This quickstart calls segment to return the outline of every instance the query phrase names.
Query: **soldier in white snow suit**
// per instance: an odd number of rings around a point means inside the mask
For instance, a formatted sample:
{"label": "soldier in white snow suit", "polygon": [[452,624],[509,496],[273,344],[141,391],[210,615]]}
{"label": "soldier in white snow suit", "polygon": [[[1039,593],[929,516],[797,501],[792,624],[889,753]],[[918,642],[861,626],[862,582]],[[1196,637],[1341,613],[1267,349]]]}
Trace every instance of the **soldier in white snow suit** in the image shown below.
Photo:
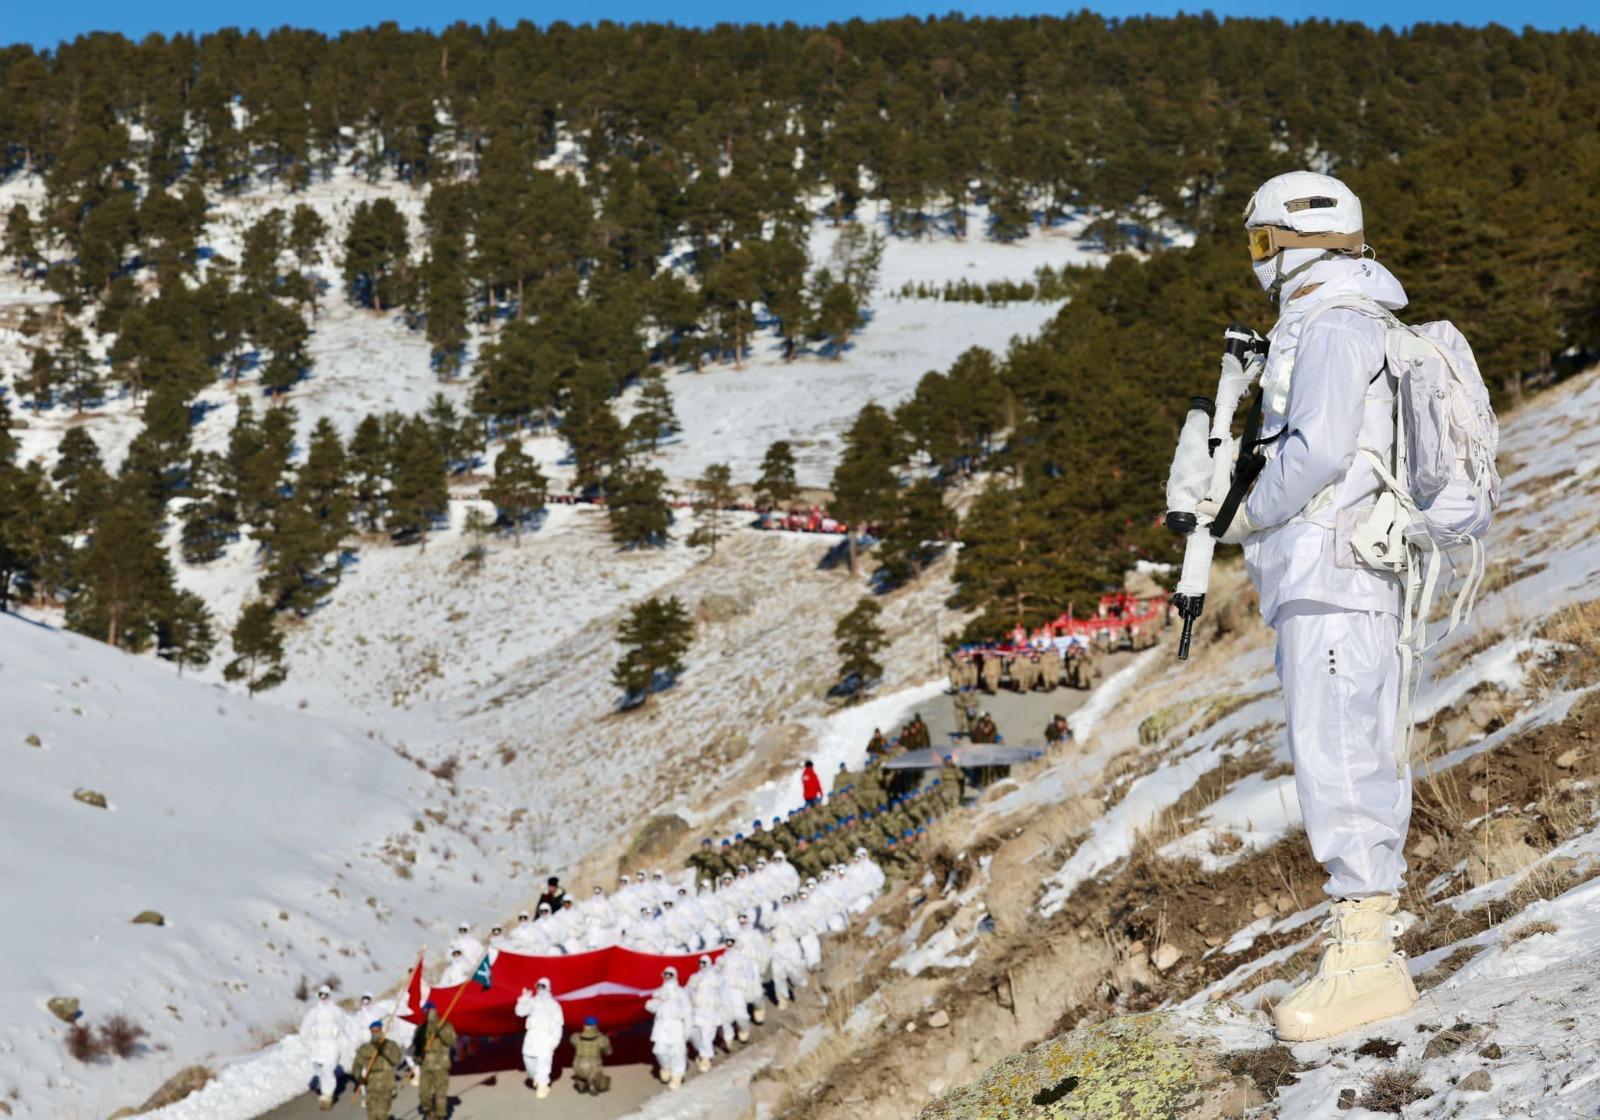
{"label": "soldier in white snow suit", "polygon": [[299,1032],[310,1056],[312,1071],[310,1087],[320,1098],[320,1106],[324,1109],[331,1108],[342,1071],[339,1064],[341,1050],[345,1039],[346,1015],[333,1001],[331,989],[325,985],[318,988],[315,1004],[303,1019]]}
{"label": "soldier in white snow suit", "polygon": [[751,1014],[752,1005],[759,1008],[764,1000],[761,977],[756,964],[743,946],[748,943],[729,939],[716,967],[722,979],[725,1009],[722,1030],[724,1043],[731,1049],[735,1037],[741,1042],[748,1041],[752,1019]]}
{"label": "soldier in white snow suit", "polygon": [[1222,540],[1243,542],[1247,569],[1260,594],[1262,614],[1277,633],[1276,665],[1285,697],[1287,734],[1299,804],[1312,852],[1329,874],[1325,889],[1333,901],[1329,936],[1313,977],[1273,1009],[1279,1037],[1292,1041],[1317,1039],[1407,1011],[1418,997],[1406,965],[1393,946],[1412,796],[1409,760],[1395,757],[1401,659],[1398,641],[1403,592],[1395,575],[1362,564],[1348,541],[1385,486],[1374,465],[1392,461],[1396,383],[1385,354],[1386,314],[1405,306],[1408,298],[1397,278],[1367,253],[1361,202],[1343,182],[1303,170],[1264,182],[1250,201],[1245,222],[1254,271],[1280,312],[1261,379],[1268,461]]}
{"label": "soldier in white snow suit", "polygon": [[541,1099],[549,1096],[553,1056],[563,1037],[564,1021],[561,1006],[552,994],[551,981],[541,976],[534,991],[523,989],[514,1008],[516,1014],[524,1019],[525,1030],[522,1048],[524,1067],[535,1088],[537,1097]]}
{"label": "soldier in white snow suit", "polygon": [[772,952],[771,965],[772,980],[778,1008],[783,1009],[793,997],[793,989],[805,986],[808,982],[806,961],[796,930],[798,916],[791,913],[789,905],[791,900],[786,894],[783,899],[784,906],[773,930],[771,941]]}
{"label": "soldier in white snow suit", "polygon": [[450,948],[461,950],[462,956],[468,959],[470,965],[474,967],[483,956],[485,949],[483,942],[471,934],[469,925],[464,922],[457,926],[457,935],[450,943]]}
{"label": "soldier in white snow suit", "polygon": [[724,991],[720,976],[714,968],[710,956],[701,955],[698,970],[687,986],[691,1007],[691,1036],[696,1053],[697,1066],[702,1073],[710,1069],[715,1050],[716,1033],[724,1020]]}
{"label": "soldier in white snow suit", "polygon": [[354,1072],[354,1052],[369,1040],[370,1032],[370,1023],[374,1017],[371,1010],[373,996],[368,992],[364,992],[361,996],[356,1010],[344,1016],[344,1030],[339,1059],[339,1065],[348,1075]]}
{"label": "soldier in white snow suit", "polygon": [[670,966],[663,970],[663,983],[646,1002],[646,1009],[654,1016],[651,1031],[652,1049],[659,1068],[659,1078],[673,1090],[680,1088],[686,1071],[688,1038],[693,1014],[688,995],[678,982],[677,970]]}

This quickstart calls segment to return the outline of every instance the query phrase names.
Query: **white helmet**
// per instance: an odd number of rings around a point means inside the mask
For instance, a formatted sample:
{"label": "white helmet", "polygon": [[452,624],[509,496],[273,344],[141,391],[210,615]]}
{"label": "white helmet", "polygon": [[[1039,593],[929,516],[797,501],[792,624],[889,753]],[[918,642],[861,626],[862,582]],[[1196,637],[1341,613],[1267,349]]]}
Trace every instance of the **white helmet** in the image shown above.
{"label": "white helmet", "polygon": [[1360,201],[1350,189],[1337,178],[1308,171],[1296,171],[1274,177],[1261,185],[1248,203],[1244,214],[1246,227],[1271,226],[1306,234],[1355,234],[1363,231],[1363,215]]}

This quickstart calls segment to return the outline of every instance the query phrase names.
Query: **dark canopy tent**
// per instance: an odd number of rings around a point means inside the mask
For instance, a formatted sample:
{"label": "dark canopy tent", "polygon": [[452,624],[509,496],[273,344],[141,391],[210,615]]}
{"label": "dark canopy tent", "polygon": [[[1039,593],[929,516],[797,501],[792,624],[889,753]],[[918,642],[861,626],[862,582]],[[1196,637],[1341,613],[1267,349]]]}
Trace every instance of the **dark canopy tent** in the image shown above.
{"label": "dark canopy tent", "polygon": [[963,770],[968,790],[985,787],[1008,776],[1012,766],[1033,761],[1045,753],[1037,748],[996,744],[982,744],[911,751],[886,759],[882,764],[889,779],[888,789],[892,793],[910,792],[926,780],[923,771],[936,771],[944,765],[944,756],[951,755],[954,764]]}

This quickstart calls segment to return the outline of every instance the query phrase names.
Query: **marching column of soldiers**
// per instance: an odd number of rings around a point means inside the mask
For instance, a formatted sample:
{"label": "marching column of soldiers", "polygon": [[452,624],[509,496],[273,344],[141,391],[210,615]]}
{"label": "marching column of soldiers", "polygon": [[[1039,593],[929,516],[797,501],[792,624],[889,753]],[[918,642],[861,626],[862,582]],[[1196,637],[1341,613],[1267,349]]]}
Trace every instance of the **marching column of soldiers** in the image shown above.
{"label": "marching column of soldiers", "polygon": [[932,743],[929,728],[917,713],[892,741],[876,729],[867,746],[867,763],[854,772],[843,763],[833,779],[831,790],[822,800],[793,809],[783,817],[754,820],[750,830],[716,841],[707,836],[688,860],[703,880],[719,883],[770,858],[776,851],[783,851],[803,877],[812,878],[831,867],[846,864],[858,848],[864,848],[889,876],[905,875],[916,865],[930,822],[960,804],[965,794],[966,776],[949,755],[931,780],[906,791],[890,792],[893,775],[885,771],[882,761],[909,750],[925,749]]}

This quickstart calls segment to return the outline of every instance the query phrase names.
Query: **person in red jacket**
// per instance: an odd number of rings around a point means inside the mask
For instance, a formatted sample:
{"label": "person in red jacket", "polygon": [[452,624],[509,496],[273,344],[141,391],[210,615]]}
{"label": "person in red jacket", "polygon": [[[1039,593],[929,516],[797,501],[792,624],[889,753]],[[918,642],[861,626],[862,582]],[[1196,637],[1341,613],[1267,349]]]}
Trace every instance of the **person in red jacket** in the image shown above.
{"label": "person in red jacket", "polygon": [[807,805],[822,801],[823,791],[820,778],[814,768],[812,761],[808,760],[804,763],[801,777],[803,798]]}

